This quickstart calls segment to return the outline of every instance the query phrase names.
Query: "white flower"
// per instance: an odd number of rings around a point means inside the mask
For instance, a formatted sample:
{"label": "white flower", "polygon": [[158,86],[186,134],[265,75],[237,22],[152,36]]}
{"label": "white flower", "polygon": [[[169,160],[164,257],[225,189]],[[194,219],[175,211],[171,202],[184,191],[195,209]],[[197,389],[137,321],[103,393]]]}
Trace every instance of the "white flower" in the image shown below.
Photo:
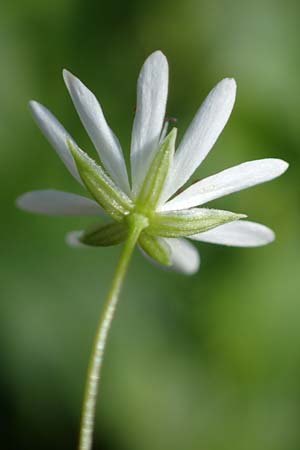
{"label": "white flower", "polygon": [[174,155],[176,132],[175,128],[166,138],[165,114],[168,88],[168,64],[164,55],[159,50],[150,56],[143,65],[138,81],[137,94],[137,107],[132,131],[131,150],[131,184],[129,179],[121,146],[117,138],[106,122],[102,109],[94,95],[70,72],[64,70],[64,80],[80,118],[99,155],[100,163],[95,164],[79,147],[58,121],[46,108],[34,101],[30,102],[32,113],[38,125],[74,178],[88,190],[95,200],[70,193],[52,190],[37,191],[26,193],[17,199],[18,207],[31,212],[51,215],[90,216],[111,216],[115,222],[98,225],[86,231],[69,233],[67,241],[72,245],[113,245],[126,239],[128,218],[137,213],[147,217],[149,225],[140,235],[139,244],[145,254],[160,263],[187,274],[192,274],[198,270],[200,261],[197,249],[183,237],[187,237],[193,240],[233,246],[250,247],[264,245],[274,240],[274,232],[261,224],[239,219],[245,216],[223,211],[198,207],[210,201],[272,179],[282,174],[288,167],[287,163],[279,159],[263,159],[244,163],[197,182],[180,193],[175,194],[188,180],[210,151],[227,122],[235,102],[236,84],[233,79],[224,79],[212,90],[201,106]]}

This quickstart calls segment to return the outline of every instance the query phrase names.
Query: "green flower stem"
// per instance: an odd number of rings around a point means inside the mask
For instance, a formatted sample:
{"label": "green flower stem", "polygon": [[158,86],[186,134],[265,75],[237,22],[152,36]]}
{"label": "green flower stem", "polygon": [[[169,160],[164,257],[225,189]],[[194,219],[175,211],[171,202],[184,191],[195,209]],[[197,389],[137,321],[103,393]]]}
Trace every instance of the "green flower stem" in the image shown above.
{"label": "green flower stem", "polygon": [[79,450],[91,450],[92,444],[98,388],[100,377],[100,373],[102,365],[106,342],[108,334],[119,297],[122,286],[129,264],[132,254],[140,234],[142,230],[148,226],[148,221],[144,216],[137,214],[131,214],[128,220],[129,229],[129,233],[122,252],[113,280],[112,285],[107,297],[102,315],[100,319],[90,360],[87,374],[87,378],[85,392],[83,403],[81,423],[80,427]]}

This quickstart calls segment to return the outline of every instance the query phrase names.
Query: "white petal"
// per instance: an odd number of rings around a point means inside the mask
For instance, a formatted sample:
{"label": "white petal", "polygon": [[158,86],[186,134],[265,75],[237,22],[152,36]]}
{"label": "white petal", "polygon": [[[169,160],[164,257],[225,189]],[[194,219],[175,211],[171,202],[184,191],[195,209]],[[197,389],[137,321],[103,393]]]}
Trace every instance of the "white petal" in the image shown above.
{"label": "white petal", "polygon": [[131,164],[132,188],[134,196],[138,194],[150,164],[159,146],[159,141],[164,121],[167,98],[168,86],[168,64],[166,58],[160,51],[156,51],[146,60],[141,70],[138,81],[137,92],[137,105],[132,134],[131,153]]}
{"label": "white petal", "polygon": [[159,141],[159,145],[161,145],[162,144],[164,140],[167,135],[169,124],[168,120],[167,122],[166,120],[165,122],[162,129]]}
{"label": "white petal", "polygon": [[109,127],[106,121],[101,107],[93,93],[76,77],[66,70],[63,71],[64,80],[68,89],[75,107],[84,126],[94,145],[105,168],[116,183],[128,194],[130,190],[125,162],[120,144],[117,138]]}
{"label": "white petal", "polygon": [[65,241],[70,247],[77,248],[91,248],[91,246],[88,246],[79,241],[81,236],[82,236],[83,232],[82,230],[77,230],[79,231],[74,231],[67,233],[66,238],[65,236]]}
{"label": "white petal", "polygon": [[200,264],[200,258],[199,253],[195,246],[185,239],[177,239],[169,238],[165,239],[166,243],[170,246],[171,250],[172,264],[171,269],[188,275],[192,275],[198,271]]}
{"label": "white petal", "polygon": [[49,215],[72,216],[101,216],[106,215],[102,209],[94,200],[71,193],[54,190],[42,190],[40,191],[34,191],[23,194],[17,200],[17,206],[24,210],[35,213]]}
{"label": "white petal", "polygon": [[75,163],[67,143],[67,140],[71,141],[74,146],[77,147],[77,145],[70,135],[47,108],[35,101],[30,101],[29,105],[35,120],[41,130],[47,139],[56,151],[58,155],[64,163],[67,168],[77,181],[81,184],[83,184],[79,174]]}
{"label": "white petal", "polygon": [[237,221],[222,225],[211,230],[191,236],[189,237],[194,240],[229,246],[244,247],[253,247],[265,245],[275,240],[275,236],[273,231],[265,226],[254,222],[246,221]]}
{"label": "white petal", "polygon": [[161,209],[165,211],[189,208],[204,204],[210,201],[224,196],[268,181],[279,176],[288,169],[288,164],[282,159],[264,159],[247,162],[233,167],[195,183],[173,199],[166,203]]}
{"label": "white petal", "polygon": [[226,78],[216,85],[207,97],[201,106],[185,134],[183,139],[175,155],[173,169],[171,172],[164,192],[163,199],[166,200],[172,195],[188,180],[210,151],[219,136],[227,122],[231,113],[234,104],[236,91],[236,84],[234,80]]}

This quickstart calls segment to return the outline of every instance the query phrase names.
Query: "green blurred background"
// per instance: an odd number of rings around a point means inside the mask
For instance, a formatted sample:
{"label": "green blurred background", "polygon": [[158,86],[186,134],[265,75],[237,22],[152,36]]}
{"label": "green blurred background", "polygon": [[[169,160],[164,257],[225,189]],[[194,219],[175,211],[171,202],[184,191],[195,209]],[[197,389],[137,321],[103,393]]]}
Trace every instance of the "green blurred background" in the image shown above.
{"label": "green blurred background", "polygon": [[154,1],[52,0],[2,0],[0,4],[0,161],[1,165],[0,378],[1,449],[75,449],[86,367],[98,316],[120,252],[120,247],[86,251],[72,250],[64,244],[64,233],[90,223],[87,219],[45,217],[26,214],[14,208],[15,198],[24,191],[51,187],[80,193],[80,188],[69,175],[33,122],[27,107],[28,99],[37,99],[53,111],[83,148],[91,151],[91,145],[79,122],[62,80],[61,69],[66,67],[82,79],[99,97],[110,124],[119,137],[127,154],[135,106],[136,79],[143,61],[153,50],[160,49],[168,56],[171,72],[168,114],[177,118],[180,138],[207,92],[224,76],[234,76],[238,84],[237,102],[229,124],[210,155],[194,176],[199,178],[248,160],[266,157],[280,157],[290,162],[290,169],[282,178],[213,203],[219,206],[248,214],[250,219],[264,223],[275,229],[278,238],[273,245],[256,249],[231,249],[206,244],[199,245],[203,265],[197,275],[188,277],[162,272],[135,253],[107,349],[97,421],[95,450],[300,450],[300,338],[299,207],[300,29],[300,3],[295,1],[179,0]]}

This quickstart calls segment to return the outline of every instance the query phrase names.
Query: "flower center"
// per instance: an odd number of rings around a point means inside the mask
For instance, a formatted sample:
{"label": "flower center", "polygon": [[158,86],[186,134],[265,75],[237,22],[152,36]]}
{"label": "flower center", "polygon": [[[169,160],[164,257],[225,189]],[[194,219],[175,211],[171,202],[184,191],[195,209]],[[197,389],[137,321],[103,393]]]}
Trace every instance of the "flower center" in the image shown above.
{"label": "flower center", "polygon": [[149,226],[149,220],[147,216],[141,212],[133,211],[135,212],[133,212],[126,216],[126,220],[130,229],[133,230],[139,230],[140,233],[141,231]]}

